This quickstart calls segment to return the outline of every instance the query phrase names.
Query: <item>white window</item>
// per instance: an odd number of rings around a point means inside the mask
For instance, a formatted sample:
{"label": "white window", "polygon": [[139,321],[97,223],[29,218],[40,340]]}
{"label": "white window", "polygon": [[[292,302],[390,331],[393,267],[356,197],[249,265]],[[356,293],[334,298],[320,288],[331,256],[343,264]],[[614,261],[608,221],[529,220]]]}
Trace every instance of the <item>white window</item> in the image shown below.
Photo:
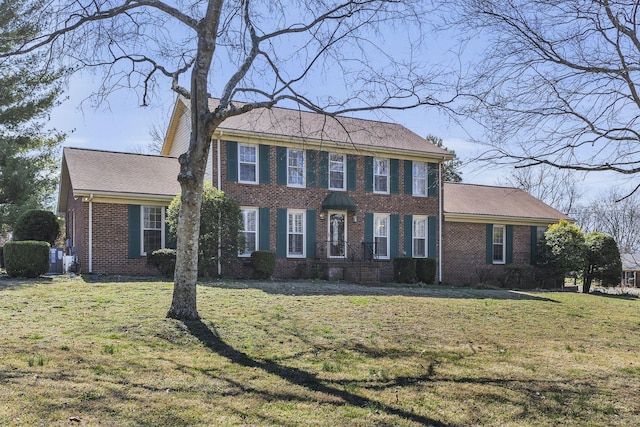
{"label": "white window", "polygon": [[374,184],[374,192],[378,193],[382,193],[389,194],[389,159],[384,159],[374,158],[373,164]]}
{"label": "white window", "polygon": [[505,264],[505,247],[506,249],[505,240],[505,226],[501,225],[493,225],[493,264]]}
{"label": "white window", "polygon": [[376,258],[389,259],[389,215],[384,215],[374,214],[374,254]]}
{"label": "white window", "polygon": [[244,238],[244,247],[239,252],[239,256],[244,257],[250,256],[258,247],[258,208],[241,208],[241,212],[243,220],[243,224],[241,234]]}
{"label": "white window", "polygon": [[413,218],[413,257],[419,258],[423,258],[427,257],[427,217],[415,216]]}
{"label": "white window", "polygon": [[141,210],[142,218],[142,231],[141,235],[142,243],[142,251],[141,255],[151,254],[155,250],[163,248],[165,244],[164,227],[165,221],[164,214],[165,216],[164,207],[150,206],[143,206]]}
{"label": "white window", "polygon": [[238,160],[239,182],[244,183],[257,183],[258,169],[258,154],[257,145],[241,144],[238,147]]}
{"label": "white window", "polygon": [[412,162],[413,164],[412,168],[413,170],[412,174],[413,178],[413,196],[427,196],[427,164],[423,162]]}
{"label": "white window", "polygon": [[329,153],[329,188],[333,190],[346,190],[346,180],[345,176],[346,166],[346,155],[342,154],[334,153]]}
{"label": "white window", "polygon": [[290,257],[305,258],[305,211],[288,210],[287,233],[287,256]]}
{"label": "white window", "polygon": [[287,185],[294,187],[305,187],[305,155],[304,150],[292,149],[287,149]]}

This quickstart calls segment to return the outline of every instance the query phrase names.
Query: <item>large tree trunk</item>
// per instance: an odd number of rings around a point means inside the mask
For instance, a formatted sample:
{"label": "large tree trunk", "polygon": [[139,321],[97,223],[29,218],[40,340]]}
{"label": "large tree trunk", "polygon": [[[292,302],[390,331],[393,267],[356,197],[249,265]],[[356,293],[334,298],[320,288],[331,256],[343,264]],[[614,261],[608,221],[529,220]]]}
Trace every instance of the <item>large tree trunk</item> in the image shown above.
{"label": "large tree trunk", "polygon": [[200,317],[197,310],[196,291],[198,272],[198,262],[200,222],[200,212],[202,197],[204,175],[210,146],[211,135],[219,123],[216,116],[209,110],[207,84],[211,63],[215,48],[216,34],[223,0],[209,1],[207,13],[198,30],[198,49],[191,76],[190,102],[191,106],[191,132],[189,150],[180,156],[180,171],[178,179],[181,185],[181,206],[177,230],[177,244],[176,267],[174,275],[174,289],[172,303],[166,317],[184,320],[195,320]]}
{"label": "large tree trunk", "polygon": [[[196,288],[198,273],[198,240],[200,228],[200,210],[202,195],[202,180],[191,176],[191,179],[181,179],[181,206],[178,225],[176,266],[174,276],[174,287],[172,303],[166,317],[184,320],[195,320],[199,318],[196,301]],[[180,159],[182,169],[184,169],[188,154],[183,154]]]}

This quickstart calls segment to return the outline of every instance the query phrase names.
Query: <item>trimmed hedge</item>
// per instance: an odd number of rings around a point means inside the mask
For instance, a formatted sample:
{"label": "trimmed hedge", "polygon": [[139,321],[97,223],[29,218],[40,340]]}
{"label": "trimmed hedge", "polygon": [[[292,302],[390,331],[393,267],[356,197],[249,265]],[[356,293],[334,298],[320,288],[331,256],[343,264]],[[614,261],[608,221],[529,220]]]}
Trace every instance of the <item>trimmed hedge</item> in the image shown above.
{"label": "trimmed hedge", "polygon": [[269,251],[254,251],[251,255],[252,264],[254,269],[255,277],[259,279],[266,279],[270,278],[273,274],[275,270],[276,260],[276,253]]}
{"label": "trimmed hedge", "polygon": [[52,247],[56,240],[60,233],[60,225],[55,214],[49,211],[32,209],[26,211],[17,218],[13,233],[13,240],[18,241],[43,241],[48,242]]}
{"label": "trimmed hedge", "polygon": [[415,283],[416,275],[416,258],[401,257],[399,258],[395,258],[393,261],[394,278],[396,282],[401,283]]}
{"label": "trimmed hedge", "polygon": [[49,269],[50,246],[49,243],[41,241],[28,241],[16,241],[6,242],[4,248],[5,269],[8,275],[14,277],[19,277],[34,278],[46,273]]}
{"label": "trimmed hedge", "polygon": [[154,251],[149,255],[147,255],[147,264],[157,268],[161,275],[165,277],[172,277],[174,274],[176,262],[176,249],[159,249]]}
{"label": "trimmed hedge", "polygon": [[431,258],[416,258],[416,274],[418,281],[427,284],[432,284],[435,282],[437,265],[435,259]]}

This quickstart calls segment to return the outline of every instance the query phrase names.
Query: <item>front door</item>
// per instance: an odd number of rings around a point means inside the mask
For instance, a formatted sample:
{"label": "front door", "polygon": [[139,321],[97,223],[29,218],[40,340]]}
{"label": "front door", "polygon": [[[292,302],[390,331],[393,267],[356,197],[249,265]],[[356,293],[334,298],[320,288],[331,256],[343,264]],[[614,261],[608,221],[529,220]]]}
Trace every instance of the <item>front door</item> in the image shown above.
{"label": "front door", "polygon": [[329,211],[328,232],[328,258],[345,258],[347,255],[346,245],[347,239],[347,220],[346,222],[347,215],[346,211]]}

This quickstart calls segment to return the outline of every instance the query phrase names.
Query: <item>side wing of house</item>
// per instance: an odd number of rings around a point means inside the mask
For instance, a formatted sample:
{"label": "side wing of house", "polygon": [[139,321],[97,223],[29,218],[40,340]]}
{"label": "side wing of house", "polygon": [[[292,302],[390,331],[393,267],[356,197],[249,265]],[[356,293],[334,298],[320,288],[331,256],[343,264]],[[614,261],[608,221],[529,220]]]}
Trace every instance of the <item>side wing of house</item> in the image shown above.
{"label": "side wing of house", "polygon": [[443,242],[443,282],[452,285],[474,285],[483,283],[502,284],[507,279],[511,287],[545,286],[550,284],[533,282],[533,274],[538,256],[538,244],[548,226],[568,217],[521,190],[512,188],[445,183]]}
{"label": "side wing of house", "polygon": [[63,152],[61,181],[58,208],[59,213],[66,217],[66,254],[76,258],[81,272],[131,275],[158,274],[146,264],[146,255],[156,249],[169,246],[168,235],[164,219],[168,205],[179,188],[176,180],[178,169],[177,160],[172,158],[69,148],[65,148]]}

